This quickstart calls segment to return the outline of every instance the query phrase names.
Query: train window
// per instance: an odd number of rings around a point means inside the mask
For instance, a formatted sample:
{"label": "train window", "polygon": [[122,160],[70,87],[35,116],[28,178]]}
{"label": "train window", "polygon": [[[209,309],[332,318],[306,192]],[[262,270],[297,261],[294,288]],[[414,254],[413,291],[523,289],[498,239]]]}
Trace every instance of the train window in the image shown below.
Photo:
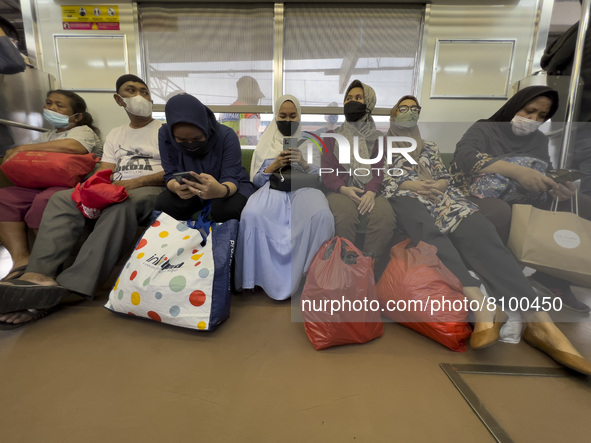
{"label": "train window", "polygon": [[[139,5],[140,33],[143,49],[144,67],[155,104],[161,104],[181,90],[196,96],[207,106],[226,106],[234,103],[252,105],[272,105],[273,55],[273,5],[223,5],[219,6],[198,4],[173,6],[162,3]],[[238,88],[241,88],[242,98],[238,100]]]}
{"label": "train window", "polygon": [[[318,4],[272,4],[252,3],[217,5],[213,3],[188,5],[139,4],[140,34],[142,44],[144,69],[156,104],[161,104],[177,92],[184,91],[194,95],[216,111],[230,112],[229,105],[259,106],[250,112],[269,112],[274,99],[282,91],[295,95],[309,112],[317,112],[332,102],[341,103],[346,86],[355,78],[367,83],[375,89],[378,99],[377,107],[383,110],[394,105],[398,97],[412,92],[416,95],[424,5],[390,5]],[[274,46],[282,40],[278,34],[283,36],[283,46]]]}
{"label": "train window", "polygon": [[348,84],[356,78],[374,87],[378,100],[377,107],[388,108],[394,105],[399,97],[416,91],[416,84],[423,12],[423,6],[379,5],[338,5],[338,9],[331,5],[296,5],[287,2],[285,12],[284,74],[285,90],[298,97],[303,107],[327,106],[331,102],[343,103],[343,95]]}

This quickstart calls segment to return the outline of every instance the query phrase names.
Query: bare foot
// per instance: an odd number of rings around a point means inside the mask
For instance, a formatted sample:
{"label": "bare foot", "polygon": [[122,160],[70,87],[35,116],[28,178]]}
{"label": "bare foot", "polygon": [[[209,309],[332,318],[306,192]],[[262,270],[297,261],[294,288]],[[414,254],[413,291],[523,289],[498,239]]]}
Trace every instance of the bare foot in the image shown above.
{"label": "bare foot", "polygon": [[550,345],[560,351],[575,355],[584,358],[574,347],[568,339],[558,328],[553,322],[532,322],[527,324],[527,326],[533,335],[540,340]]}
{"label": "bare foot", "polygon": [[20,311],[18,312],[14,312],[0,315],[0,322],[11,324],[17,324],[30,322],[34,317],[29,311]]}

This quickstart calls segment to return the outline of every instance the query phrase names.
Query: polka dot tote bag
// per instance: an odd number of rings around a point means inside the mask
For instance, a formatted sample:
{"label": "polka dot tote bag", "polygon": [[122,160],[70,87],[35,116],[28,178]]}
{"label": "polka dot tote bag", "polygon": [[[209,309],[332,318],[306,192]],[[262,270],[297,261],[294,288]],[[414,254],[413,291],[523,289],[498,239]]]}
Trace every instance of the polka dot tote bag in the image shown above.
{"label": "polka dot tote bag", "polygon": [[238,220],[230,220],[222,224],[204,221],[203,215],[195,222],[179,221],[162,212],[141,238],[110,293],[106,307],[112,311],[187,328],[202,330],[212,330],[229,316],[231,296],[231,267],[238,228]]}

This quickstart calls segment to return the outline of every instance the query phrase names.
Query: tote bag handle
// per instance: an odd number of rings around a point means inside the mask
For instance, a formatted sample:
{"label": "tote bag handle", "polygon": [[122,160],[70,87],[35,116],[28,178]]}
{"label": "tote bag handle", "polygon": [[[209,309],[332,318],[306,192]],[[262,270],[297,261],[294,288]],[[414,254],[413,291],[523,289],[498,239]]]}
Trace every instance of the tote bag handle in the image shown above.
{"label": "tote bag handle", "polygon": [[[570,198],[571,204],[571,212],[576,214],[577,216],[579,215],[578,194],[578,188],[577,188],[574,196]],[[551,207],[551,211],[553,212],[557,212],[558,208],[559,198],[555,197],[552,202]]]}

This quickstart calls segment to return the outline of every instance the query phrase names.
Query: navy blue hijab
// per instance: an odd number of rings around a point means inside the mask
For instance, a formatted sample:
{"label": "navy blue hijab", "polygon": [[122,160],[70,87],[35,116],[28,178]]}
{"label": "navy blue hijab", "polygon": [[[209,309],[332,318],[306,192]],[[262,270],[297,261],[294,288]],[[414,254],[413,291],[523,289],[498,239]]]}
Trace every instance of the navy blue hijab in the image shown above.
{"label": "navy blue hijab", "polygon": [[[160,128],[159,135],[159,147],[162,163],[165,173],[164,177],[166,183],[172,179],[172,173],[190,171],[209,174],[221,183],[230,182],[235,184],[239,193],[248,198],[255,190],[254,185],[249,181],[249,177],[242,164],[242,152],[238,137],[232,129],[217,122],[212,111],[194,97],[183,93],[169,99],[165,107],[167,123]],[[207,137],[206,147],[199,149],[198,153],[188,151],[175,140],[172,131],[174,124],[185,123],[193,125],[202,130]]]}
{"label": "navy blue hijab", "polygon": [[218,141],[218,128],[220,124],[216,120],[214,113],[204,105],[195,97],[186,93],[182,93],[169,99],[165,107],[165,115],[167,123],[165,126],[169,137],[170,144],[184,153],[191,154],[184,149],[175,139],[172,130],[175,124],[180,123],[186,123],[195,126],[204,132],[207,138],[207,147],[194,156],[202,157],[214,149]]}

